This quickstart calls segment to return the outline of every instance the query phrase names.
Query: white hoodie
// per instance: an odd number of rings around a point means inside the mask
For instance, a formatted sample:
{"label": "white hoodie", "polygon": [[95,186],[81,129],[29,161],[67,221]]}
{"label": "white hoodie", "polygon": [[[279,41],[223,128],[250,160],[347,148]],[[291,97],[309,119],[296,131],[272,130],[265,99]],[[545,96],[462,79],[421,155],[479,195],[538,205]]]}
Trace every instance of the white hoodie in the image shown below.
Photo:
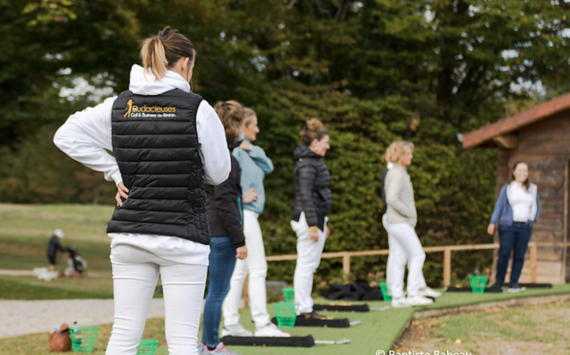
{"label": "white hoodie", "polygon": [[[105,151],[112,151],[112,122],[111,113],[116,96],[107,99],[99,105],[71,115],[55,134],[54,141],[55,145],[72,158],[94,170],[103,172],[106,180],[113,181],[118,185],[123,180],[114,157]],[[204,171],[204,184],[218,185],[227,179],[231,170],[230,155],[223,125],[212,107],[204,99],[199,106],[196,118],[197,131]],[[187,240],[177,237],[119,233],[108,234],[112,239],[111,248],[118,244],[129,244],[149,251],[167,260],[188,264],[208,265],[209,246]],[[177,73],[168,70],[162,80],[157,80],[150,70],[145,72],[140,65],[133,65],[131,72],[129,90],[138,95],[158,95],[173,89],[179,89],[186,92],[190,92],[190,85]]]}

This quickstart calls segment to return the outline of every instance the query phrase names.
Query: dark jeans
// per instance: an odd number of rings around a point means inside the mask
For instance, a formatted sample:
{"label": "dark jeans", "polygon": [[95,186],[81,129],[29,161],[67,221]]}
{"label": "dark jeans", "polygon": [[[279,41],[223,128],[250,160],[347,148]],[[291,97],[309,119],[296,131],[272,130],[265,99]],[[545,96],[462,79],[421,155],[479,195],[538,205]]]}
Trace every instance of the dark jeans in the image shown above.
{"label": "dark jeans", "polygon": [[212,237],[210,245],[209,266],[209,277],[208,292],[205,304],[203,320],[203,326],[202,343],[206,344],[208,347],[213,348],[220,342],[219,337],[219,330],[222,314],[222,304],[230,288],[230,280],[234,270],[236,262],[236,248],[229,237]]}
{"label": "dark jeans", "polygon": [[532,226],[528,224],[518,222],[514,222],[512,226],[505,226],[499,225],[498,229],[500,242],[499,255],[497,264],[496,283],[503,285],[511,253],[513,254],[513,259],[510,280],[510,286],[518,286],[518,282],[524,263],[525,255],[532,232]]}

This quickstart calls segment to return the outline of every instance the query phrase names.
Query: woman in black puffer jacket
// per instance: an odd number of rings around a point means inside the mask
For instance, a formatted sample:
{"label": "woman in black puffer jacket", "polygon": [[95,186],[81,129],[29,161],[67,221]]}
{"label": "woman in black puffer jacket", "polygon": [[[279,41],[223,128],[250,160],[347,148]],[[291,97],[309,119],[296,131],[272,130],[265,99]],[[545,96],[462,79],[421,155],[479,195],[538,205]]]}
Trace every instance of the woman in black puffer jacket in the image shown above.
{"label": "woman in black puffer jacket", "polygon": [[300,132],[302,143],[296,148],[294,155],[296,162],[294,174],[295,192],[295,205],[293,209],[291,225],[298,237],[297,248],[298,255],[294,278],[295,302],[299,304],[299,313],[308,318],[314,318],[319,316],[313,310],[313,302],[311,295],[313,280],[313,275],[319,265],[325,241],[330,232],[327,226],[328,216],[331,207],[332,197],[329,187],[330,181],[330,174],[322,159],[330,148],[328,131],[318,119],[314,118],[308,121],[304,130]]}

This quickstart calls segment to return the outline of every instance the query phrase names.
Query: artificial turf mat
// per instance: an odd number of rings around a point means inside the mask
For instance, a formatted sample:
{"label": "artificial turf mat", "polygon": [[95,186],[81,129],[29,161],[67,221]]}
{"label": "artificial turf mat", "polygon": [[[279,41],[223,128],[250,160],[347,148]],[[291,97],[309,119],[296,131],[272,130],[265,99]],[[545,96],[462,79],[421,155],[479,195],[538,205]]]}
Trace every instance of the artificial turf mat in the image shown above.
{"label": "artificial turf mat", "polygon": [[[472,289],[469,287],[449,287],[444,291],[447,292],[461,292],[472,293]],[[484,293],[500,293],[503,291],[494,288],[488,287],[486,289],[485,287]]]}
{"label": "artificial turf mat", "polygon": [[[365,313],[347,313],[343,315],[351,321],[358,320],[362,321],[361,325],[348,328],[299,328],[281,329],[295,336],[311,335],[316,340],[339,340],[346,338],[351,340],[351,344],[341,345],[316,345],[310,348],[290,348],[233,346],[227,347],[241,355],[282,355],[289,354],[294,350],[296,355],[332,355],[359,354],[375,354],[377,350],[383,350],[387,353],[403,328],[413,316],[415,311],[437,309],[519,298],[538,296],[544,296],[570,293],[570,284],[554,285],[552,289],[528,289],[524,292],[514,294],[506,292],[500,293],[477,294],[467,293],[448,293],[439,298],[436,303],[428,306],[411,308],[392,309],[385,311],[372,311]],[[249,330],[253,330],[249,308],[242,310],[240,322]],[[370,307],[381,307],[389,304],[388,302],[378,301],[367,301]],[[168,355],[167,346],[161,346],[155,355]],[[333,317],[339,313],[320,312],[324,315]],[[329,303],[329,300],[315,299],[315,303]],[[273,317],[273,307],[267,307]],[[359,304],[357,301],[352,304]]]}
{"label": "artificial turf mat", "polygon": [[[552,288],[553,286],[552,284],[546,283],[523,283],[519,284],[521,287],[525,287],[527,289],[548,288]],[[468,292],[468,293],[472,292],[472,291],[471,287],[447,287],[445,292]],[[497,289],[491,287],[487,287],[484,292],[488,293],[495,292],[493,293],[498,293],[502,292]],[[504,286],[502,291],[506,292],[508,288],[508,286]]]}

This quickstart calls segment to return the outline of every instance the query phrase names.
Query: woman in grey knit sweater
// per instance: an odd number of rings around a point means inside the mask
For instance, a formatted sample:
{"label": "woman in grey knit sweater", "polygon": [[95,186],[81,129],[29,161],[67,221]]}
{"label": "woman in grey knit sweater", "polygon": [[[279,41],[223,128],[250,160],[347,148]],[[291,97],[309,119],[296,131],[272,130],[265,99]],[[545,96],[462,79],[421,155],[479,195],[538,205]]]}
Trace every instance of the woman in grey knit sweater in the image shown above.
{"label": "woman in grey knit sweater", "polygon": [[[383,224],[388,233],[389,241],[389,255],[387,267],[387,279],[393,299],[391,307],[406,307],[431,304],[433,300],[427,297],[438,297],[442,295],[426,286],[422,271],[425,258],[425,254],[414,228],[417,222],[417,214],[415,206],[413,188],[406,167],[410,165],[412,160],[414,147],[412,143],[403,141],[396,141],[390,145],[385,155],[385,159],[388,163],[388,171],[384,186],[386,198],[387,211],[383,218]],[[408,298],[404,297],[403,286],[404,274],[406,263],[409,269],[407,286]]]}

